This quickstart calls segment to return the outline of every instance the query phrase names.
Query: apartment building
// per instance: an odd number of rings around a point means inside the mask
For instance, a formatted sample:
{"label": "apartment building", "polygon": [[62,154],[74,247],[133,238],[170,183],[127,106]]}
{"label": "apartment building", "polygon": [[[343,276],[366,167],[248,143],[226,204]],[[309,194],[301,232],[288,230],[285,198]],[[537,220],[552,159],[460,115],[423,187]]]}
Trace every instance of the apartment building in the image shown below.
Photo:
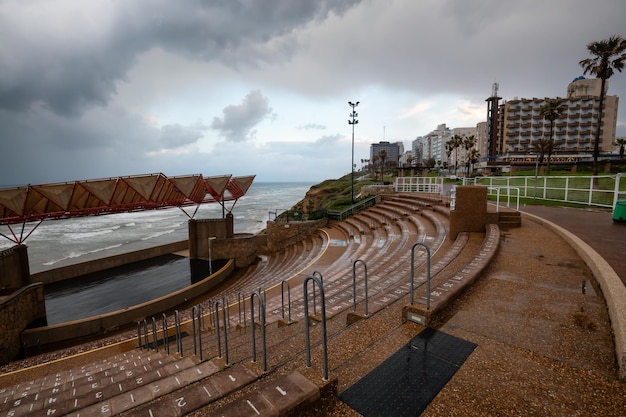
{"label": "apartment building", "polygon": [[415,166],[422,164],[424,159],[424,145],[425,139],[421,136],[419,136],[411,142],[412,154],[412,165]]}
{"label": "apartment building", "polygon": [[[589,154],[593,152],[599,107],[599,93],[601,80],[579,77],[569,84],[567,90],[568,96],[562,99],[564,110],[561,116],[554,121],[553,139],[554,143],[553,156]],[[512,99],[500,106],[500,123],[499,142],[503,144],[499,156],[511,156],[529,153],[532,149],[532,144],[540,138],[550,138],[550,121],[540,115],[541,109],[551,98],[535,98],[531,99]],[[612,152],[615,139],[618,107],[618,96],[605,96],[605,102],[601,134],[600,152]]]}

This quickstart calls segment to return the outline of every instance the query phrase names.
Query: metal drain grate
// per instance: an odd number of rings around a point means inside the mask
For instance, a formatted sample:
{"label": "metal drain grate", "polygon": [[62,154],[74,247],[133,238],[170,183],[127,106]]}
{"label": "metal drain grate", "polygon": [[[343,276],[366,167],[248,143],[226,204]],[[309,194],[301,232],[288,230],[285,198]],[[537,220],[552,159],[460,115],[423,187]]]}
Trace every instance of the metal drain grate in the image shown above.
{"label": "metal drain grate", "polygon": [[347,404],[365,417],[382,416],[419,416],[432,400],[456,372],[478,345],[433,329],[427,328],[414,338],[406,345],[365,376],[338,396]]}

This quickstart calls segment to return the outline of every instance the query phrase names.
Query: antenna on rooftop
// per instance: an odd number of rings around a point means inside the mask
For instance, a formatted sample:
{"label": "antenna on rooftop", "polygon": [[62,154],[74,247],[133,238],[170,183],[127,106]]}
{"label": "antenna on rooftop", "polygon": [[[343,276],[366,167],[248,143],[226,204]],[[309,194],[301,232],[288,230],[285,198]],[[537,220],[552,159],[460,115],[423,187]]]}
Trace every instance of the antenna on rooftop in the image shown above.
{"label": "antenna on rooftop", "polygon": [[499,84],[496,82],[494,82],[492,86],[492,97],[496,97],[498,96]]}

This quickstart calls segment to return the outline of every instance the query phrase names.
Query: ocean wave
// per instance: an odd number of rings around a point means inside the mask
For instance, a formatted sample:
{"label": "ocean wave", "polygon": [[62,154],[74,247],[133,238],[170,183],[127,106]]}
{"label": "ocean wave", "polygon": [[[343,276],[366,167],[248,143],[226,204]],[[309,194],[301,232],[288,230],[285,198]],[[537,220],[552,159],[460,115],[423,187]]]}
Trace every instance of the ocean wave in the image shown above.
{"label": "ocean wave", "polygon": [[177,230],[173,229],[169,229],[171,230],[166,230],[148,235],[149,236],[142,237],[141,240],[145,241],[159,237],[163,235],[174,233]]}
{"label": "ocean wave", "polygon": [[62,236],[65,238],[68,238],[72,240],[79,239],[88,239],[93,237],[105,235],[113,232],[113,228],[108,229],[104,229],[85,232],[76,232],[66,233]]}
{"label": "ocean wave", "polygon": [[53,265],[57,263],[65,260],[77,258],[79,257],[112,249],[122,246],[122,244],[113,244],[115,245],[110,245],[106,247],[98,248],[92,250],[86,251],[72,251],[66,256],[59,259],[53,260],[43,263],[43,265],[48,266]]}

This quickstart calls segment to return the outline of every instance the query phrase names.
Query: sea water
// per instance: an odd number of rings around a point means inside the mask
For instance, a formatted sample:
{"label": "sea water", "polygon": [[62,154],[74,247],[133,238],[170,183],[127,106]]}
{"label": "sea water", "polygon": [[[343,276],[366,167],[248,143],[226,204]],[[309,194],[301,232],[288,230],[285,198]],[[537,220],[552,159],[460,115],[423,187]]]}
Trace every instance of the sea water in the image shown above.
{"label": "sea water", "polygon": [[[182,208],[174,208],[56,220],[47,220],[38,225],[34,222],[27,224],[22,233],[22,225],[13,225],[11,231],[5,226],[0,226],[0,233],[9,236],[22,234],[26,236],[32,231],[25,242],[27,246],[31,273],[57,268],[68,264],[72,264],[183,240],[188,238],[187,222],[192,214],[195,219],[222,218],[224,210],[219,203],[202,204],[194,214],[195,206]],[[272,220],[283,211],[289,209],[304,197],[313,183],[301,183],[253,182],[247,193],[236,201],[225,201],[225,211],[233,210],[235,233],[256,233],[265,228],[267,220]],[[0,251],[16,245],[9,240],[0,238]]]}
{"label": "sea water", "polygon": [[[26,242],[28,250],[31,273],[57,268],[65,265],[82,262],[187,239],[188,235],[187,223],[191,215],[196,219],[221,218],[225,210],[233,213],[235,233],[255,233],[264,229],[268,220],[272,220],[283,211],[290,208],[303,198],[312,184],[308,183],[253,183],[246,195],[235,201],[225,202],[225,208],[216,203],[201,205],[194,214],[195,207],[177,208],[57,220],[46,220],[35,228],[35,224],[27,224],[23,232],[25,236],[32,231]],[[165,256],[157,259],[95,274],[68,282],[47,285],[45,289],[45,299],[48,324],[55,324],[130,307],[167,294],[187,286],[196,280],[193,272],[208,275],[208,261],[200,265],[189,259],[175,256]],[[23,233],[19,225],[14,227],[12,232],[5,226],[0,226],[2,234]],[[12,241],[0,241],[0,250],[13,246]]]}

